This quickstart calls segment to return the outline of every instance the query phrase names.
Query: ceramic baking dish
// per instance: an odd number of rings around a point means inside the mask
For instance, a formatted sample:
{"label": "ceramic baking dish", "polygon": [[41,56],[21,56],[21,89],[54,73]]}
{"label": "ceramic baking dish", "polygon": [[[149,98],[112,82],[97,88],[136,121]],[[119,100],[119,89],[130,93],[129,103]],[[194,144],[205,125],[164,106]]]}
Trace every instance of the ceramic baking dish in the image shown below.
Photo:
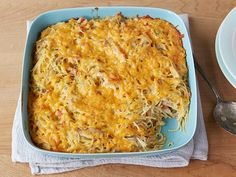
{"label": "ceramic baking dish", "polygon": [[[196,129],[197,119],[197,104],[196,81],[194,65],[191,46],[187,30],[181,18],[173,12],[164,9],[144,7],[101,7],[97,8],[93,7],[87,7],[83,8],[73,8],[56,10],[45,12],[34,19],[30,26],[26,41],[24,53],[23,63],[22,86],[22,91],[21,100],[22,110],[21,110],[24,135],[25,139],[32,148],[45,154],[63,157],[78,158],[93,158],[122,157],[144,155],[160,155],[160,154],[175,150],[187,144],[192,139]],[[183,39],[183,45],[186,51],[187,60],[187,64],[189,72],[189,84],[191,92],[191,100],[189,110],[189,116],[186,125],[185,131],[168,131],[171,129],[176,129],[177,125],[177,121],[174,119],[166,119],[166,125],[162,128],[162,132],[168,137],[163,149],[154,151],[142,152],[133,152],[111,153],[66,153],[49,151],[41,149],[34,145],[30,137],[29,133],[28,118],[27,105],[29,86],[29,78],[31,67],[33,51],[34,51],[34,44],[38,37],[41,31],[50,25],[73,18],[84,17],[89,19],[94,18],[102,18],[106,16],[112,16],[119,12],[120,12],[127,17],[144,16],[148,15],[155,18],[160,18],[166,20],[174,25],[184,35]],[[169,146],[171,142],[172,146]]]}

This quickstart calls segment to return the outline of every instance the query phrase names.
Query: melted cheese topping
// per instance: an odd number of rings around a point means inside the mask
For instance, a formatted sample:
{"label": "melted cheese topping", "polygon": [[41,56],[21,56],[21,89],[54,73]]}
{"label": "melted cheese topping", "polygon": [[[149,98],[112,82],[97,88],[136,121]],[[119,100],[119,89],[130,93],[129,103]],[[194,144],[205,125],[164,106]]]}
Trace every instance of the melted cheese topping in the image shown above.
{"label": "melted cheese topping", "polygon": [[58,23],[43,30],[40,37],[36,43],[36,49],[34,59],[34,64],[31,74],[29,101],[30,133],[33,141],[41,148],[54,151],[87,153],[88,152],[106,152],[143,151],[161,149],[165,141],[165,136],[160,133],[165,118],[177,118],[181,129],[183,128],[187,119],[190,96],[187,80],[187,72],[185,51],[182,45],[182,37],[176,28],[166,21],[149,17],[125,18],[120,13],[115,16],[99,19],[88,20],[83,18],[71,19],[67,22]]}

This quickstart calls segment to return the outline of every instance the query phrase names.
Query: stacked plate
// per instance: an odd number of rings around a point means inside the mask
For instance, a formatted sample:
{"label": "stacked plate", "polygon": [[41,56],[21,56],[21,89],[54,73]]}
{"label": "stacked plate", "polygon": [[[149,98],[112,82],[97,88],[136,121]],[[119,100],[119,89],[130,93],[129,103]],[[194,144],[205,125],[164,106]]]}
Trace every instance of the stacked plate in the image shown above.
{"label": "stacked plate", "polygon": [[230,83],[236,88],[236,6],[235,8],[231,10],[229,14],[226,16],[221,25],[217,33],[215,44],[216,58],[217,56],[218,63],[223,73]]}

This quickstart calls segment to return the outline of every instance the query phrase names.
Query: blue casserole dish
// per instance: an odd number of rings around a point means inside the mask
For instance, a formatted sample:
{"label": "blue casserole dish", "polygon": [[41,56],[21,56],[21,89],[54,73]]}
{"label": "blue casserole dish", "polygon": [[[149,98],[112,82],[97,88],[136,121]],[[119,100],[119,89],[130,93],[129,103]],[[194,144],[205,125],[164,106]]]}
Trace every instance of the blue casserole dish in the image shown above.
{"label": "blue casserole dish", "polygon": [[[142,7],[101,7],[97,8],[93,7],[88,7],[84,8],[75,8],[56,10],[45,12],[34,19],[31,25],[27,36],[24,54],[23,63],[22,86],[21,104],[22,108],[21,110],[23,129],[25,139],[32,148],[44,154],[63,157],[76,158],[98,158],[121,157],[145,155],[147,156],[156,155],[160,155],[180,148],[188,143],[192,139],[196,129],[197,121],[197,103],[196,80],[192,51],[187,30],[183,21],[177,14],[168,10],[156,8]],[[120,11],[126,17],[144,16],[148,15],[154,18],[161,18],[173,24],[184,36],[183,41],[183,45],[186,51],[189,83],[191,94],[191,99],[190,103],[188,120],[187,121],[185,131],[168,131],[171,129],[176,129],[177,125],[176,119],[166,119],[166,125],[162,128],[162,132],[167,136],[167,140],[162,150],[142,152],[133,152],[111,153],[66,153],[49,151],[41,149],[34,145],[29,134],[28,117],[27,104],[29,88],[29,79],[34,45],[41,31],[47,27],[58,22],[65,21],[71,18],[85,17],[89,19],[98,17],[113,16]],[[172,146],[168,146],[171,142]]]}

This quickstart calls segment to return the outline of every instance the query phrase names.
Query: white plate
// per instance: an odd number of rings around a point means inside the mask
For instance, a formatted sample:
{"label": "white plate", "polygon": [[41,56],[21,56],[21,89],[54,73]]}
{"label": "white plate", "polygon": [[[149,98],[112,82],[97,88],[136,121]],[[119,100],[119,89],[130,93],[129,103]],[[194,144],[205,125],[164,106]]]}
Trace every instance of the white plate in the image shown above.
{"label": "white plate", "polygon": [[218,31],[218,36],[217,40],[218,44],[218,51],[225,66],[228,71],[236,81],[236,8],[234,8],[234,9],[230,11],[230,13],[226,16],[221,25]]}
{"label": "white plate", "polygon": [[222,72],[223,72],[224,75],[231,84],[232,85],[236,88],[236,80],[233,76],[229,71],[225,65],[225,63],[223,61],[221,54],[219,50],[219,33],[217,33],[216,38],[215,45],[215,49],[217,60]]}

